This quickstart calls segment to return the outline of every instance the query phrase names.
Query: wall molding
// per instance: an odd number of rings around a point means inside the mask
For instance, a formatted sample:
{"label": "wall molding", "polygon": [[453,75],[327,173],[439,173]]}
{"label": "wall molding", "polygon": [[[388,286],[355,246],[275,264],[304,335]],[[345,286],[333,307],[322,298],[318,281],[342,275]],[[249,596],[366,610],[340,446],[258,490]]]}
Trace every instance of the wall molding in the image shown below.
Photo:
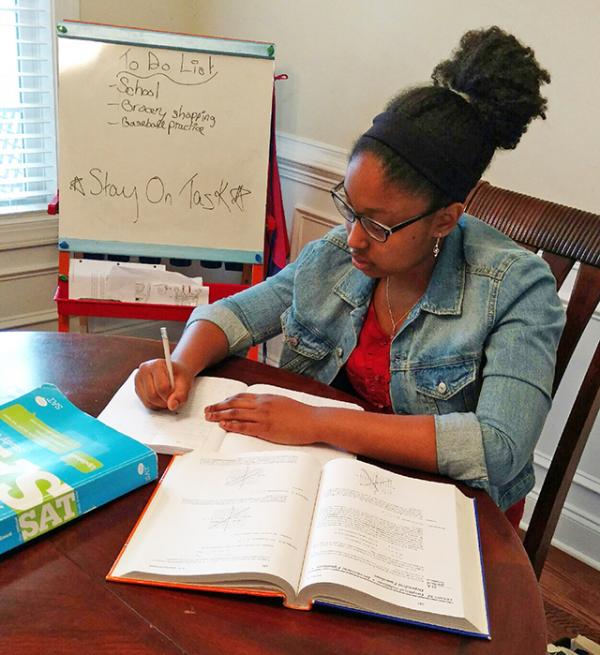
{"label": "wall molding", "polygon": [[321,190],[328,191],[344,177],[348,155],[347,150],[312,140],[298,137],[279,131],[276,136],[278,165],[281,176],[286,178]]}
{"label": "wall molding", "polygon": [[45,323],[50,323],[56,326],[57,322],[57,315],[56,310],[43,310],[26,313],[18,314],[5,317],[0,317],[0,330],[6,330],[20,328],[24,328]]}
{"label": "wall molding", "polygon": [[4,270],[0,269],[0,282],[11,282],[13,281],[27,279],[49,275],[56,275],[58,270],[58,266],[52,266],[33,264],[29,264],[27,269],[25,270],[21,267],[14,267]]}
{"label": "wall molding", "polygon": [[[576,471],[572,484],[580,487],[598,495],[600,501],[600,479],[597,477],[582,471]],[[548,470],[552,459],[547,455],[536,450],[534,454],[534,463],[544,471],[544,475]]]}
{"label": "wall molding", "polygon": [[[551,544],[600,571],[600,514],[592,512],[592,508],[600,507],[600,481],[597,477],[582,471],[577,471],[575,475],[557,525]],[[525,530],[527,527],[551,461],[550,457],[536,450],[534,454],[534,461],[536,477],[536,484],[533,490],[528,494],[525,514],[521,526]]]}
{"label": "wall molding", "polygon": [[[555,547],[565,552],[595,569],[600,571],[600,560],[598,556],[600,549],[600,523],[599,518],[565,501],[556,530],[551,543]],[[524,517],[520,525],[523,530],[527,529],[536,502],[539,496],[539,489],[536,484],[536,488],[528,496]]]}
{"label": "wall molding", "polygon": [[[155,321],[109,319],[105,321],[98,317],[88,317],[88,321],[102,321],[93,325],[93,333],[97,334],[125,336],[142,336],[142,332],[152,334],[157,340],[160,334],[159,327],[162,323]],[[77,321],[77,316],[73,318]]]}
{"label": "wall molding", "polygon": [[301,249],[311,240],[318,237],[322,233],[327,231],[338,225],[340,225],[343,219],[341,218],[329,216],[321,212],[317,212],[302,205],[296,204],[293,215],[292,232],[290,243],[290,261],[294,261]]}
{"label": "wall molding", "polygon": [[[58,217],[35,213],[37,214],[14,215],[4,218],[0,217],[0,251],[7,250],[14,250],[51,245],[57,245],[58,239]],[[57,263],[58,261],[58,249],[57,251]]]}

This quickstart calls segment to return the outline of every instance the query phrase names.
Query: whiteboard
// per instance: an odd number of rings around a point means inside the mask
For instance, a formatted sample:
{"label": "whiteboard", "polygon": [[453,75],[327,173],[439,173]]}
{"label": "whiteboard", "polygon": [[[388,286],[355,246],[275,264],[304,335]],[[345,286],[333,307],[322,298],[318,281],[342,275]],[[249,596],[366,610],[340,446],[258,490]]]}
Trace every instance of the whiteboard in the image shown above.
{"label": "whiteboard", "polygon": [[274,63],[272,45],[67,22],[58,27],[59,85],[59,246],[62,250],[209,259],[251,263],[262,262],[264,234]]}

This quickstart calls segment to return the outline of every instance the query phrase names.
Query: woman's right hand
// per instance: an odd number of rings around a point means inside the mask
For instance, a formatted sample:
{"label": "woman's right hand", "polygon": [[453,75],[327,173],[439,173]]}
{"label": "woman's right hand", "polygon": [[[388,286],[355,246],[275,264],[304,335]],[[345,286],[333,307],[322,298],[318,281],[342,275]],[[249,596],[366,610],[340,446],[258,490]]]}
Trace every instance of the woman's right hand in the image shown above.
{"label": "woman's right hand", "polygon": [[141,364],[135,378],[135,390],[143,404],[150,409],[167,409],[174,412],[185,403],[197,373],[222,360],[228,355],[228,341],[224,332],[215,324],[207,320],[198,320],[186,328],[173,352],[172,361],[175,388],[171,388],[165,359],[152,359]]}
{"label": "woman's right hand", "polygon": [[174,389],[171,388],[165,359],[154,359],[145,362],[140,365],[135,377],[135,390],[143,404],[150,409],[167,409],[174,412],[186,402],[195,376],[183,365],[173,361]]}

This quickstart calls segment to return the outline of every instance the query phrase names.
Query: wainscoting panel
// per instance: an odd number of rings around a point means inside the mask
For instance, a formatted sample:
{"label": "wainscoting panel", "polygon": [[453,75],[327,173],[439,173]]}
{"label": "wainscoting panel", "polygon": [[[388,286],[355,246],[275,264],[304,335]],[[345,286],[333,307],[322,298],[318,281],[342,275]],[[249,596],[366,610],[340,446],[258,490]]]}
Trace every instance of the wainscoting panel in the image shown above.
{"label": "wainscoting panel", "polygon": [[291,251],[290,258],[293,262],[302,249],[308,242],[319,239],[328,231],[334,227],[340,224],[342,219],[338,220],[336,218],[320,214],[303,206],[296,206],[294,213],[293,220],[292,236],[290,246]]}
{"label": "wainscoting panel", "polygon": [[56,312],[53,297],[57,282],[58,253],[57,246],[57,219],[46,215],[24,215],[20,217],[3,218],[0,222],[0,329],[12,329],[26,327],[30,329],[52,329],[56,321]]}

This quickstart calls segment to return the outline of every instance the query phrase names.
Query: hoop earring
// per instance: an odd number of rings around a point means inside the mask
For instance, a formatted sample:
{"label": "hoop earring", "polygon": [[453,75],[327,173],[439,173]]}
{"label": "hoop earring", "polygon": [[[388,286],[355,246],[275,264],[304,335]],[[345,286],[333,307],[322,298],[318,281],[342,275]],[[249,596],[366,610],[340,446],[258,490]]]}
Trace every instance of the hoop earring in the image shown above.
{"label": "hoop earring", "polygon": [[433,253],[434,259],[438,257],[440,250],[439,243],[440,245],[440,238],[442,238],[438,236],[435,243],[433,250]]}

